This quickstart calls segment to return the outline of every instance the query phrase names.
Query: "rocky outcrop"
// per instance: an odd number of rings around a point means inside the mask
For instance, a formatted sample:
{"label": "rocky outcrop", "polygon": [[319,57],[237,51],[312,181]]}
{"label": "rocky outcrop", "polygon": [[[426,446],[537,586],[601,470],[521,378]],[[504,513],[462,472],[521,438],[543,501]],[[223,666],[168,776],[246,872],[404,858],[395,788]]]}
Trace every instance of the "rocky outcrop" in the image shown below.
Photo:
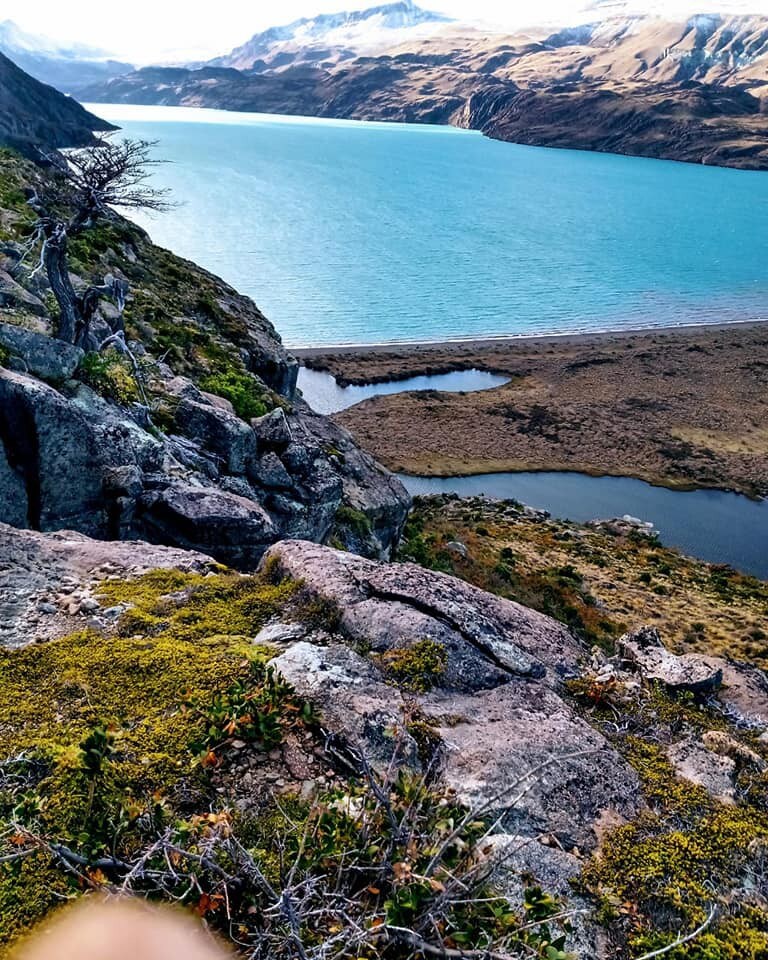
{"label": "rocky outcrop", "polygon": [[723,683],[723,672],[719,664],[713,662],[713,658],[707,658],[694,654],[676,655],[667,650],[663,644],[658,629],[645,627],[621,638],[619,642],[619,651],[625,661],[639,671],[646,680],[660,683],[673,692],[687,692],[696,695],[715,693]]}
{"label": "rocky outcrop", "polygon": [[[562,678],[577,674],[583,648],[562,625],[545,616],[482,591],[452,577],[424,570],[413,564],[379,564],[357,556],[308,543],[282,542],[271,548],[266,558],[271,571],[299,579],[310,594],[338,608],[340,644],[309,632],[299,641],[293,637],[273,665],[319,710],[328,731],[374,763],[385,767],[399,742],[405,762],[441,778],[463,801],[501,814],[507,829],[532,841],[551,833],[565,849],[594,847],[599,821],[633,814],[641,792],[635,774],[601,735],[586,724],[563,698]],[[442,666],[429,681],[409,692],[395,683],[387,665],[410,654],[417,670],[425,640],[444,652]],[[431,745],[425,756],[424,733]]]}
{"label": "rocky outcrop", "polygon": [[[153,427],[146,409],[138,404],[122,406],[106,400],[83,383],[69,379],[56,388],[26,374],[0,369],[0,520],[46,531],[66,527],[99,537],[141,538],[211,553],[223,562],[243,568],[253,567],[269,545],[286,536],[321,541],[334,534],[345,541],[345,529],[335,521],[343,505],[359,514],[361,529],[349,532],[348,545],[370,555],[387,556],[398,538],[410,500],[398,481],[359,449],[345,431],[311,412],[301,401],[295,401],[288,415],[280,407],[250,425],[236,416],[226,401],[203,392],[179,376],[168,381],[168,394],[178,396],[173,433],[164,436]],[[2,324],[0,338],[13,345],[26,366],[59,381],[71,375],[79,356],[57,340]]]}
{"label": "rocky outcrop", "polygon": [[0,646],[13,647],[55,638],[87,625],[99,628],[112,624],[122,610],[102,611],[93,599],[93,589],[99,581],[109,577],[124,579],[155,569],[170,568],[191,572],[205,573],[215,567],[214,560],[201,554],[138,542],[102,542],[72,531],[46,534],[16,528],[0,523]]}

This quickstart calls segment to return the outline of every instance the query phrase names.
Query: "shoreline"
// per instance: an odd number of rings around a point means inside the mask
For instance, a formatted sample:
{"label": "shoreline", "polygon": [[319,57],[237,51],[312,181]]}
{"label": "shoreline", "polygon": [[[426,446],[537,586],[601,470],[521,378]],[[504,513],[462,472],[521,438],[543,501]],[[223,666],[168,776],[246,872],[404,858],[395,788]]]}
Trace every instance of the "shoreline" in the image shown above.
{"label": "shoreline", "polygon": [[768,495],[768,320],[737,321],[579,333],[483,338],[455,341],[320,347],[295,352],[304,366],[333,375],[340,386],[383,383],[467,369],[485,370],[508,377],[508,384],[475,392],[403,391],[369,398],[334,415],[335,420],[353,433],[360,444],[390,470],[415,476],[452,477],[492,473],[574,471],[595,476],[625,476],[673,489],[715,489],[762,499]]}
{"label": "shoreline", "polygon": [[730,329],[735,327],[748,328],[768,325],[768,318],[752,318],[741,320],[719,320],[708,322],[625,328],[542,333],[501,334],[475,337],[457,337],[438,340],[409,340],[375,341],[365,343],[345,342],[314,346],[293,346],[286,344],[287,351],[299,359],[311,359],[315,357],[338,353],[360,355],[394,353],[406,350],[436,351],[462,347],[473,349],[480,349],[519,344],[524,345],[553,342],[560,344],[570,344],[598,343],[615,338],[623,338],[654,335],[691,334],[697,332],[710,332]]}

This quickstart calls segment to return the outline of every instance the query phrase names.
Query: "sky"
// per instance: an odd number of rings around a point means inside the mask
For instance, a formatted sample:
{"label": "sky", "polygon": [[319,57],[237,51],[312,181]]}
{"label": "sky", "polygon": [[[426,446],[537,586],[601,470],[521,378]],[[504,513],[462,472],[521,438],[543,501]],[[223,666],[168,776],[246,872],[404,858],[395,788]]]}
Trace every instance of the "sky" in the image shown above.
{"label": "sky", "polygon": [[[360,9],[372,5],[372,0],[201,0],[131,0],[126,4],[96,0],[29,0],[22,4],[11,4],[10,0],[0,0],[0,20],[11,19],[26,31],[47,36],[61,43],[79,42],[105,49],[121,58],[140,63],[208,58],[228,51],[262,29],[321,12],[332,12],[342,9]],[[710,12],[715,9],[768,13],[768,0],[431,0],[421,0],[421,5],[463,20],[481,21],[513,27],[552,21],[583,22],[596,17],[583,14],[584,8],[601,3],[605,7],[624,2],[632,6],[672,14],[676,7]]]}

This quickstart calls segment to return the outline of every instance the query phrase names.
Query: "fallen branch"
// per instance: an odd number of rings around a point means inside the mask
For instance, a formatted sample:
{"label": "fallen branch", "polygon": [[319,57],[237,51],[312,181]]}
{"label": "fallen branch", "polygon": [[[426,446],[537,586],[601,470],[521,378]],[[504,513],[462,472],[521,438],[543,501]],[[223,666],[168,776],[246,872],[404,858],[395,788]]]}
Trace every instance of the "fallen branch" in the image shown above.
{"label": "fallen branch", "polygon": [[664,947],[645,954],[636,960],[649,960],[666,954],[678,947],[694,940],[707,930],[717,915],[718,909],[717,905],[713,905],[708,916],[702,924],[692,932],[687,935],[680,937],[672,943]]}

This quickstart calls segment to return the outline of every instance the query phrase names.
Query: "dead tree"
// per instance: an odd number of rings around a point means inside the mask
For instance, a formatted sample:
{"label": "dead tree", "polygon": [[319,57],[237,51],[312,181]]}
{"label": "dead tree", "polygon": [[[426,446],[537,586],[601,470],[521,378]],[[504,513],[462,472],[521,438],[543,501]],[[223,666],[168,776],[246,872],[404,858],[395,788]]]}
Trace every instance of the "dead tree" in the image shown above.
{"label": "dead tree", "polygon": [[[127,282],[108,274],[102,283],[89,286],[81,295],[77,293],[70,278],[68,248],[70,240],[114,215],[113,208],[161,211],[168,208],[167,191],[150,186],[151,169],[162,161],[151,159],[150,152],[155,143],[143,140],[112,140],[105,136],[95,146],[67,154],[65,162],[44,188],[27,190],[27,202],[37,216],[29,248],[39,247],[40,257],[36,270],[44,270],[60,310],[57,338],[89,349],[100,345],[91,343],[90,324],[102,297],[111,297],[117,304],[121,315],[128,290]],[[122,329],[119,325],[112,330],[112,336],[120,336]]]}

